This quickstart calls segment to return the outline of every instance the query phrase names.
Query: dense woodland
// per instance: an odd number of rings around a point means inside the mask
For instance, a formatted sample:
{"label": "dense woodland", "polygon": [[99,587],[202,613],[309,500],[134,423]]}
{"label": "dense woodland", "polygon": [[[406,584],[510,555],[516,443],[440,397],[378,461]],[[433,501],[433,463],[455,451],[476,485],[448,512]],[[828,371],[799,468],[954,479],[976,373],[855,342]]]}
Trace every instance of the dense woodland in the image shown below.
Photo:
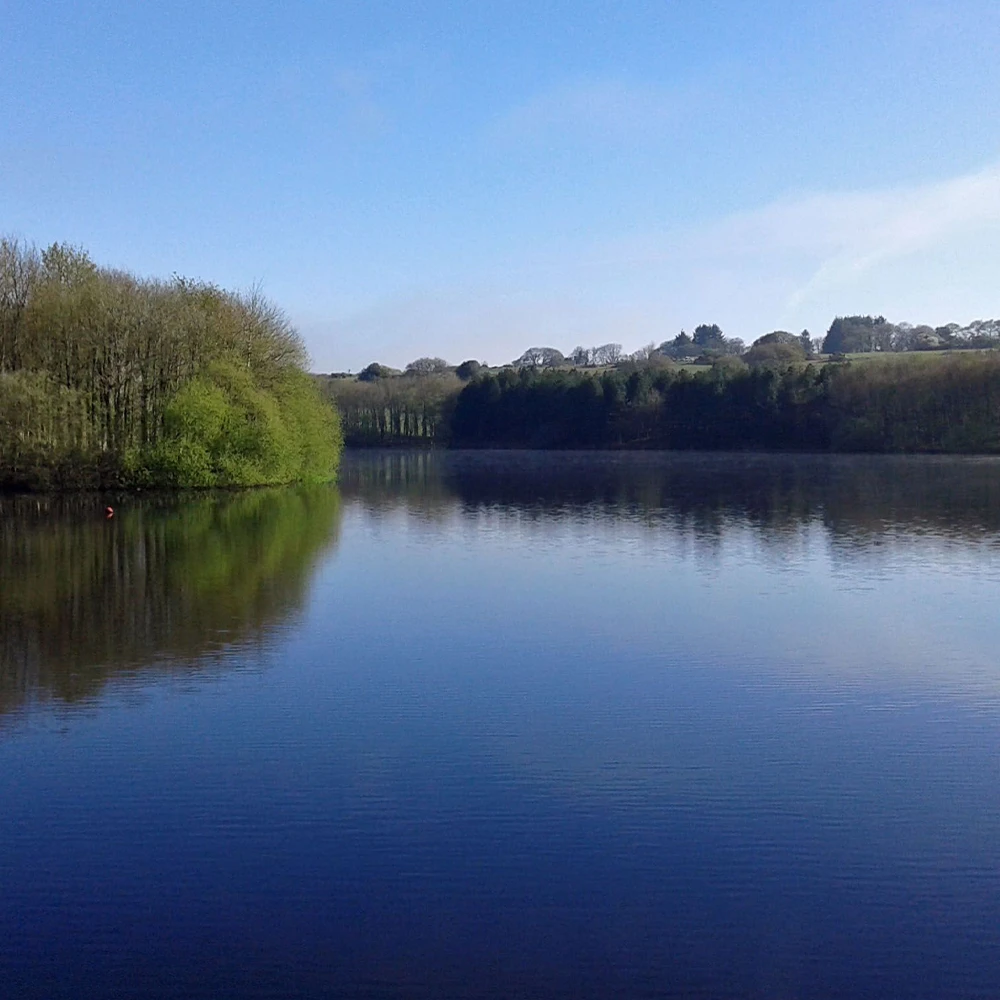
{"label": "dense woodland", "polygon": [[549,447],[636,447],[682,449],[766,449],[770,450],[908,452],[914,451],[991,453],[1000,451],[1000,356],[992,354],[929,359],[887,359],[876,362],[819,365],[805,364],[748,366],[739,361],[719,362],[707,371],[637,368],[630,372],[615,370],[596,375],[575,371],[505,371],[473,381],[458,397],[451,420],[451,442],[458,446]]}
{"label": "dense woodland", "polygon": [[140,486],[227,486],[329,480],[335,473],[341,442],[338,418],[307,371],[303,342],[279,309],[256,290],[243,294],[180,278],[160,282],[97,266],[82,249],[55,244],[42,251],[9,238],[0,240],[0,485],[25,487]]}
{"label": "dense woodland", "polygon": [[326,386],[340,408],[348,442],[354,445],[445,444],[460,447],[733,449],[868,452],[1000,452],[1000,352],[977,350],[949,353],[885,353],[857,360],[817,360],[807,355],[803,337],[778,332],[762,337],[742,356],[722,351],[701,366],[679,364],[657,351],[604,367],[550,364],[543,360],[488,371],[484,369],[450,370],[364,373],[361,379],[327,378]]}

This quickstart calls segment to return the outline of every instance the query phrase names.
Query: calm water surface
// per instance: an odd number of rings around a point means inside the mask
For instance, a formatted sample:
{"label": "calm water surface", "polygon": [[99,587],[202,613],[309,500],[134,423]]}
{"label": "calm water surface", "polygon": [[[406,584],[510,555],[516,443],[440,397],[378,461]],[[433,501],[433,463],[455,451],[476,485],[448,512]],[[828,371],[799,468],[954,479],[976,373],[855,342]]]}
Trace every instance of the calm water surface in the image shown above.
{"label": "calm water surface", "polygon": [[104,498],[0,498],[0,996],[21,998],[443,997],[997,998],[1000,990],[1000,463],[986,460],[484,454],[349,456],[340,488],[117,500],[114,520],[103,520]]}

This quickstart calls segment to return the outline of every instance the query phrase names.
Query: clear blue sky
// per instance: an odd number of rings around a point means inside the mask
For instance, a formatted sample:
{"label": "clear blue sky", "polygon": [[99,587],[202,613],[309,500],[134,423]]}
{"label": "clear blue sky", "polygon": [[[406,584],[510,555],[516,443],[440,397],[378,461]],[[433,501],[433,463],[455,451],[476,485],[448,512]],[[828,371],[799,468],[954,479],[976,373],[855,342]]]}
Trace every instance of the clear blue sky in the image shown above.
{"label": "clear blue sky", "polygon": [[494,2],[124,2],[4,0],[0,22],[0,231],[43,244],[62,239],[82,245],[100,262],[152,275],[178,273],[240,288],[259,280],[304,333],[317,371],[356,369],[374,359],[398,366],[422,354],[505,362],[535,343],[570,348],[615,340],[631,349],[709,321],[748,341],[776,327],[822,333],[836,313],[881,312],[893,319],[937,323],[1000,316],[1000,3],[983,2],[715,2],[711,0]]}

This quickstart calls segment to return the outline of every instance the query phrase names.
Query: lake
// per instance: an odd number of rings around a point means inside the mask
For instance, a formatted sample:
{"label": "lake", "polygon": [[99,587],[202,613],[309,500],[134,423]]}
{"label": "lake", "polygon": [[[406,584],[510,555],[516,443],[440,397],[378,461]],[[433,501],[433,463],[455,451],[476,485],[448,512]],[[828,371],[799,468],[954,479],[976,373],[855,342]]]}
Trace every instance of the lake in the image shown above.
{"label": "lake", "polygon": [[1000,462],[987,459],[624,454],[348,453],[338,487],[169,496],[0,497],[0,996],[21,998],[430,997],[997,998],[1000,982]]}

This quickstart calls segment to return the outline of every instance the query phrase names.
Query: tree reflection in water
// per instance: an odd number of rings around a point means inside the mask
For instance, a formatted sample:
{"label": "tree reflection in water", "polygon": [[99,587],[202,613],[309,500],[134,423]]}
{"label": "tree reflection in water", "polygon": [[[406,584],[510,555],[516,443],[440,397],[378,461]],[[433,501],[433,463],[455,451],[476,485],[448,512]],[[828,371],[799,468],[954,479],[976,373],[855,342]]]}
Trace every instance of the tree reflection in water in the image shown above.
{"label": "tree reflection in water", "polygon": [[234,647],[260,645],[301,608],[317,558],[337,540],[340,516],[339,493],[329,486],[147,497],[124,496],[113,502],[116,516],[106,519],[104,499],[91,496],[0,496],[0,713],[39,696],[74,702],[91,697],[111,678],[149,668],[180,670],[200,667]]}
{"label": "tree reflection in water", "polygon": [[443,452],[357,451],[346,453],[340,479],[345,498],[359,500],[373,513],[402,507],[426,520],[444,519],[459,509],[469,513],[486,509],[516,514],[520,522],[537,521],[541,527],[553,519],[630,517],[645,523],[654,531],[687,529],[706,544],[730,525],[750,526],[767,545],[779,547],[808,525],[822,525],[834,550],[848,553],[874,537],[891,543],[891,535],[930,534],[962,544],[1000,541],[1000,459],[935,456],[820,456],[748,453],[565,452],[513,451]]}

